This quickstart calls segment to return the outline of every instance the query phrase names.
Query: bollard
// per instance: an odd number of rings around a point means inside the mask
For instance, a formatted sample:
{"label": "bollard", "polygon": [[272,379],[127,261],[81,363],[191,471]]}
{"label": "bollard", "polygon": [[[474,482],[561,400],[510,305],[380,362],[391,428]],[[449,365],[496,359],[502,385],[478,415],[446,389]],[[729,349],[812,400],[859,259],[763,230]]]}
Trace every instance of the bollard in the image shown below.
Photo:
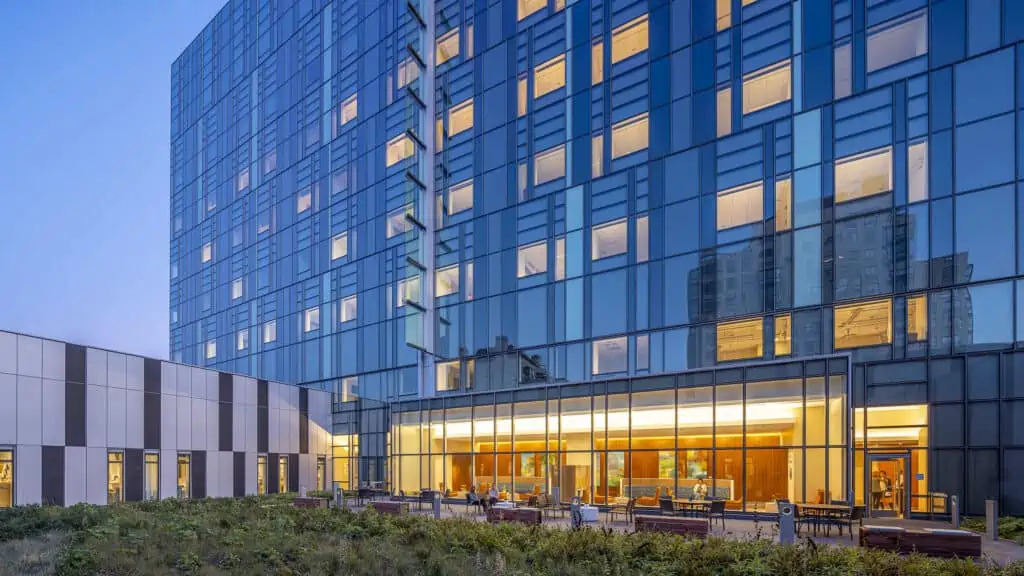
{"label": "bollard", "polygon": [[343,509],[345,504],[344,501],[344,493],[339,482],[336,482],[334,485],[335,494],[334,492],[335,508],[339,510]]}
{"label": "bollard", "polygon": [[999,540],[998,523],[999,516],[998,511],[998,500],[990,499],[986,501],[986,534],[989,540],[994,541]]}
{"label": "bollard", "polygon": [[790,503],[781,503],[779,511],[779,538],[780,544],[787,545],[795,544],[795,513],[794,506]]}
{"label": "bollard", "polygon": [[434,519],[441,519],[441,494],[438,490],[434,492],[433,509]]}
{"label": "bollard", "polygon": [[955,495],[950,495],[951,516],[953,528],[958,529],[960,528],[960,520],[958,497]]}
{"label": "bollard", "polygon": [[553,501],[556,505],[560,504],[560,486],[552,486],[552,497]]}

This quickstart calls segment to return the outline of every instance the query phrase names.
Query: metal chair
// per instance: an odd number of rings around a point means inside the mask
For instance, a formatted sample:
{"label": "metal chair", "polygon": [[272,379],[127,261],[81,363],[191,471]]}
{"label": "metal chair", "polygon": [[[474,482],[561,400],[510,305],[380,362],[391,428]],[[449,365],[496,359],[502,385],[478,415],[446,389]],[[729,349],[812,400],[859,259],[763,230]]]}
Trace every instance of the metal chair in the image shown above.
{"label": "metal chair", "polygon": [[715,518],[719,518],[724,532],[725,528],[725,500],[716,499],[711,501],[709,512],[708,511],[709,526],[713,526],[713,522]]}
{"label": "metal chair", "polygon": [[624,515],[626,522],[630,522],[635,515],[636,498],[630,498],[625,505],[614,505],[606,512],[608,521],[611,522],[614,520],[614,516],[620,514]]}
{"label": "metal chair", "polygon": [[659,500],[659,508],[662,516],[676,516],[680,515],[680,511],[676,509],[675,505],[671,498],[665,497],[661,497]]}

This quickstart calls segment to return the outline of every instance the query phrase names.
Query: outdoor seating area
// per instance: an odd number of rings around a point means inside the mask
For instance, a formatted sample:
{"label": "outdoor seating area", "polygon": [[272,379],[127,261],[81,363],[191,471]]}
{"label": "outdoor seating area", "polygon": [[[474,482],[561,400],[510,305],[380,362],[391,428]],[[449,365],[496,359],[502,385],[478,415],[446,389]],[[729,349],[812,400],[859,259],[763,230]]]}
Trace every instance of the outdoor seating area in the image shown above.
{"label": "outdoor seating area", "polygon": [[848,536],[852,541],[854,524],[862,524],[865,513],[865,506],[852,506],[846,503],[835,501],[828,503],[793,503],[785,499],[780,499],[776,501],[776,509],[782,509],[783,505],[792,504],[795,512],[795,527],[798,535],[802,527],[815,536],[819,535],[830,536],[833,527],[837,530],[838,535],[843,536],[844,527]]}

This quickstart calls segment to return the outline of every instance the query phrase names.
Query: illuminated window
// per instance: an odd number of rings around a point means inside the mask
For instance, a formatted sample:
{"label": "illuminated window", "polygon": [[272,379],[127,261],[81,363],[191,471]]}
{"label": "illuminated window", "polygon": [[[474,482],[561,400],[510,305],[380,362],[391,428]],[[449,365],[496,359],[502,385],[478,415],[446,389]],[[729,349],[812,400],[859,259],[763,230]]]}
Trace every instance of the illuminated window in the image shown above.
{"label": "illuminated window", "polygon": [[267,492],[267,488],[266,484],[267,480],[267,455],[257,455],[257,495],[265,495]]}
{"label": "illuminated window", "polygon": [[791,99],[791,75],[789,59],[779,63],[754,72],[744,77],[743,84],[743,113],[748,114],[787,101]]}
{"label": "illuminated window", "polygon": [[297,198],[296,213],[302,213],[311,207],[312,198],[311,189],[306,187],[305,189],[298,191]]}
{"label": "illuminated window", "polygon": [[118,503],[124,501],[123,487],[124,455],[122,452],[108,452],[108,505]]}
{"label": "illuminated window", "polygon": [[437,392],[458,390],[460,377],[459,360],[454,361],[440,362],[436,363],[436,379],[435,386]]}
{"label": "illuminated window", "polygon": [[386,150],[386,166],[390,167],[400,161],[410,157],[414,154],[414,148],[415,144],[407,134],[404,133],[393,138],[387,143]]}
{"label": "illuminated window", "polygon": [[557,90],[565,86],[566,81],[565,76],[565,55],[561,54],[537,66],[534,75],[534,98],[538,98],[553,91]]}
{"label": "illuminated window", "polygon": [[341,258],[347,255],[348,247],[347,236],[347,232],[343,232],[332,237],[331,244],[331,259],[334,260]]}
{"label": "illuminated window", "polygon": [[343,323],[355,320],[357,318],[358,304],[357,295],[353,295],[342,299],[340,307],[340,321]]}
{"label": "illuminated window", "polygon": [[627,250],[627,222],[624,218],[617,221],[593,227],[592,232],[592,261],[625,253]]}
{"label": "illuminated window", "polygon": [[517,19],[520,21],[534,13],[546,7],[547,0],[518,0],[517,5]]}
{"label": "illuminated window", "polygon": [[468,301],[473,299],[474,295],[474,264],[471,260],[466,263],[466,268],[464,292],[464,298]]}
{"label": "illuminated window", "polygon": [[249,333],[248,329],[240,329],[236,334],[236,349],[240,351],[247,349],[249,345]]}
{"label": "illuminated window", "polygon": [[592,46],[592,85],[596,85],[603,81],[603,41],[597,41]]}
{"label": "illuminated window", "polygon": [[891,300],[884,299],[840,306],[836,306],[834,312],[834,343],[836,349],[850,348],[888,344],[892,342],[892,324],[891,320],[892,310]]}
{"label": "illuminated window", "polygon": [[647,215],[637,216],[636,223],[636,262],[646,262],[650,255],[650,248],[651,238],[647,231]]}
{"label": "illuminated window", "polygon": [[249,173],[249,169],[245,167],[239,174],[237,180],[237,191],[240,192],[244,190],[249,187],[250,182]]}
{"label": "illuminated window", "polygon": [[928,140],[923,140],[912,144],[908,148],[908,202],[912,203],[917,201],[926,200],[929,196],[928,173]]}
{"label": "illuminated window", "polygon": [[201,261],[204,263],[209,262],[212,258],[212,244],[208,242],[203,245],[201,249]]}
{"label": "illuminated window", "polygon": [[761,318],[734,322],[723,323],[717,324],[717,360],[720,362],[763,357],[763,322]]}
{"label": "illuminated window", "polygon": [[264,343],[270,343],[276,340],[276,320],[271,320],[263,323],[263,339],[262,337]]}
{"label": "illuminated window", "polygon": [[563,144],[537,153],[535,159],[534,174],[535,186],[561,178],[565,177],[565,149]]}
{"label": "illuminated window", "polygon": [[792,228],[792,196],[791,179],[787,177],[776,181],[775,188],[775,204],[776,216],[775,227],[776,231],[783,231]]}
{"label": "illuminated window", "polygon": [[763,217],[763,190],[761,182],[751,183],[718,192],[717,199],[717,227],[719,231],[761,221]]}
{"label": "illuminated window", "polygon": [[402,88],[415,80],[419,77],[419,65],[413,58],[408,58],[399,63],[397,77],[397,87]]}
{"label": "illuminated window", "polygon": [[928,30],[926,13],[922,11],[908,17],[893,22],[886,22],[869,30],[867,37],[867,72],[871,72],[888,67],[913,58],[925,55],[928,50]]}
{"label": "illuminated window", "polygon": [[190,498],[191,476],[191,455],[179,453],[177,457],[177,497],[180,499],[186,499]]}
{"label": "illuminated window", "polygon": [[212,359],[216,357],[217,351],[217,346],[215,340],[208,340],[205,345],[205,354],[207,359]]}
{"label": "illuminated window", "polygon": [[318,330],[320,326],[320,311],[319,307],[314,307],[304,311],[304,332],[309,332]]}
{"label": "illuminated window", "polygon": [[719,137],[727,135],[731,133],[731,87],[725,87],[717,90],[716,101],[716,132]]}
{"label": "illuminated window", "polygon": [[592,345],[593,365],[593,374],[603,374],[625,372],[627,369],[627,337],[619,337],[602,340],[595,340]]}
{"label": "illuminated window", "polygon": [[453,185],[449,188],[449,198],[447,210],[448,214],[451,215],[473,208],[473,181],[470,179]]}
{"label": "illuminated window", "polygon": [[288,493],[288,488],[289,456],[283,455],[278,457],[278,493]]}
{"label": "illuminated window", "polygon": [[241,279],[236,279],[232,282],[231,289],[231,298],[232,300],[240,298],[243,296],[244,289],[243,280]]}
{"label": "illuminated window", "polygon": [[648,113],[643,113],[637,116],[618,122],[612,126],[611,143],[611,151],[613,159],[621,157],[646,149],[648,145]]}
{"label": "illuminated window", "polygon": [[907,298],[907,343],[927,342],[928,338],[928,310],[927,295],[921,295],[911,296]]}
{"label": "illuminated window", "polygon": [[647,50],[648,46],[648,17],[646,14],[617,27],[612,31],[611,50],[611,58],[612,64],[617,63]]}
{"label": "illuminated window", "polygon": [[566,2],[566,0],[554,0],[554,8],[555,12],[559,11],[565,8]]}
{"label": "illuminated window", "polygon": [[592,177],[596,178],[602,175],[603,171],[603,134],[597,134],[592,137]]}
{"label": "illuminated window", "polygon": [[469,59],[474,57],[474,36],[473,32],[474,30],[473,23],[471,22],[467,24],[466,29],[467,34],[466,39],[466,51],[465,58]]}
{"label": "illuminated window", "polygon": [[437,118],[435,122],[435,146],[438,152],[443,151],[444,147],[445,134],[444,130],[444,126],[443,122],[441,118]]}
{"label": "illuminated window", "polygon": [[527,113],[528,101],[528,94],[527,79],[524,77],[520,77],[517,82],[517,113],[520,118]]}
{"label": "illuminated window", "polygon": [[359,399],[358,377],[353,376],[343,378],[341,382],[341,402],[352,402]]}
{"label": "illuminated window", "polygon": [[473,127],[473,117],[474,109],[472,98],[452,107],[449,112],[448,121],[449,137],[452,137],[460,133]]}
{"label": "illuminated window", "polygon": [[834,170],[835,174],[835,199],[837,203],[854,200],[890,191],[892,187],[892,161],[891,148],[887,147],[882,149],[870,151],[850,157],[837,159]]}
{"label": "illuminated window", "polygon": [[159,500],[159,455],[155,452],[147,452],[144,456],[144,487],[143,500],[148,501]]}
{"label": "illuminated window", "polygon": [[716,0],[716,30],[721,31],[730,27],[731,23],[731,4],[732,0]]}
{"label": "illuminated window", "polygon": [[404,233],[409,230],[411,224],[406,215],[412,213],[412,206],[406,206],[390,213],[387,218],[386,225],[386,235],[388,239],[400,234]]}
{"label": "illuminated window", "polygon": [[519,247],[517,261],[517,276],[522,278],[547,272],[547,250],[546,243],[542,241],[531,245]]}
{"label": "illuminated window", "polygon": [[459,269],[458,264],[438,269],[435,276],[435,297],[441,297],[459,292]]}
{"label": "illuminated window", "polygon": [[457,27],[437,38],[436,43],[436,64],[440,65],[452,58],[459,56],[459,31]]}
{"label": "illuminated window", "polygon": [[341,110],[341,124],[344,125],[356,118],[358,113],[358,101],[357,94],[353,94],[342,103]]}
{"label": "illuminated window", "polygon": [[774,317],[774,343],[776,356],[782,356],[791,354],[791,315],[785,314]]}
{"label": "illuminated window", "polygon": [[565,236],[556,239],[555,269],[554,273],[556,282],[565,278]]}
{"label": "illuminated window", "polygon": [[398,281],[396,301],[396,307],[404,307],[407,301],[415,303],[419,303],[420,299],[420,276],[412,276]]}

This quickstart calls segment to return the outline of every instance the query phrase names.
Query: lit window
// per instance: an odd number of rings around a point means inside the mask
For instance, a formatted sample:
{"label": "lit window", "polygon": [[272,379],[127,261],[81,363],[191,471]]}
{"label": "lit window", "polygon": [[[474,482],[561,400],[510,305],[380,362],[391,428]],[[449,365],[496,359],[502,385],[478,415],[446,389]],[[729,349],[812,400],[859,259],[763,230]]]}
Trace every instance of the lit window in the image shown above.
{"label": "lit window", "polygon": [[471,260],[468,262],[466,262],[466,285],[464,290],[463,290],[466,300],[473,300],[473,261]]}
{"label": "lit window", "polygon": [[592,137],[592,177],[596,178],[602,175],[603,171],[603,134],[597,134]]}
{"label": "lit window", "polygon": [[341,258],[347,255],[348,247],[347,236],[347,232],[343,232],[332,237],[331,244],[331,259],[333,260]]}
{"label": "lit window", "polygon": [[927,295],[921,295],[911,296],[907,298],[907,343],[927,342],[928,338],[928,316]]}
{"label": "lit window", "polygon": [[357,313],[358,303],[356,294],[342,299],[340,313],[340,321],[343,323],[355,320],[357,317]]}
{"label": "lit window", "polygon": [[180,499],[186,499],[190,498],[191,476],[191,455],[179,453],[177,457],[177,497]]}
{"label": "lit window", "polygon": [[412,276],[398,281],[396,303],[396,307],[403,307],[407,302],[419,303],[420,297],[420,276]]}
{"label": "lit window", "polygon": [[625,219],[602,225],[593,227],[592,232],[592,261],[625,253],[627,250],[627,223]]}
{"label": "lit window", "polygon": [[774,317],[774,343],[776,356],[783,356],[791,354],[791,315],[785,314]]}
{"label": "lit window", "polygon": [[124,501],[123,486],[124,453],[120,452],[108,452],[108,505],[118,503]]}
{"label": "lit window", "polygon": [[538,243],[518,248],[517,269],[517,276],[522,278],[547,272],[547,252],[546,243],[542,241]]}
{"label": "lit window", "polygon": [[527,79],[524,77],[520,77],[517,82],[517,113],[519,117],[526,116],[528,104],[528,94]]}
{"label": "lit window", "polygon": [[411,157],[414,153],[414,141],[406,134],[404,133],[390,140],[386,147],[386,166],[389,167],[407,158]]}
{"label": "lit window", "polygon": [[928,30],[926,14],[922,11],[911,16],[892,23],[884,23],[869,30],[867,38],[867,73],[888,67],[913,58],[925,55],[928,50]]}
{"label": "lit window", "polygon": [[566,2],[566,0],[554,0],[554,8],[555,12],[559,11],[565,8]]}
{"label": "lit window", "polygon": [[636,242],[637,262],[646,262],[649,258],[649,241],[648,216],[644,215],[638,217],[636,221]]}
{"label": "lit window", "polygon": [[267,492],[267,455],[257,455],[257,495],[265,495]]}
{"label": "lit window", "polygon": [[526,199],[527,187],[528,184],[527,179],[527,166],[524,162],[517,165],[517,185],[518,199],[521,201]]}
{"label": "lit window", "polygon": [[754,72],[744,77],[743,84],[743,113],[748,114],[787,101],[791,99],[791,75],[789,59],[782,62]]}
{"label": "lit window", "polygon": [[603,41],[597,41],[592,46],[592,85],[597,85],[603,81]]}
{"label": "lit window", "polygon": [[761,221],[763,216],[763,190],[761,181],[752,184],[748,184],[718,192],[717,199],[717,227],[719,231]]}
{"label": "lit window", "polygon": [[465,59],[473,58],[474,54],[474,36],[473,32],[474,30],[473,23],[471,22],[467,24],[466,29],[467,34],[466,37],[466,50]]}
{"label": "lit window", "polygon": [[557,146],[537,153],[535,158],[534,175],[535,185],[538,185],[565,177],[565,149],[563,144]]}
{"label": "lit window", "polygon": [[836,100],[847,97],[852,94],[853,83],[852,78],[852,43],[848,42],[841,45],[836,45],[834,52],[834,96]]}
{"label": "lit window", "polygon": [[447,211],[450,216],[466,210],[472,209],[473,205],[473,181],[471,179],[455,184],[450,187]]}
{"label": "lit window", "polygon": [[438,269],[435,276],[435,297],[442,297],[459,292],[459,269],[458,264]]}
{"label": "lit window", "polygon": [[341,402],[351,402],[359,399],[358,377],[352,376],[343,378],[341,382]]}
{"label": "lit window", "polygon": [[170,270],[170,277],[173,279],[177,278],[179,274],[179,268],[177,264],[172,262]]}
{"label": "lit window", "polygon": [[449,112],[448,120],[449,136],[452,137],[460,133],[473,127],[473,116],[474,110],[473,101],[471,98],[459,104],[453,106]]}
{"label": "lit window", "polygon": [[441,118],[437,118],[435,122],[435,146],[438,152],[443,151],[444,147],[445,136],[443,120]]}
{"label": "lit window", "polygon": [[565,278],[565,237],[560,237],[556,239],[555,270],[554,272],[555,280],[561,280]]}
{"label": "lit window", "polygon": [[727,135],[731,133],[731,87],[725,87],[717,90],[716,101],[716,132],[719,137]]}
{"label": "lit window", "polygon": [[358,101],[357,94],[353,94],[342,103],[341,110],[341,124],[344,125],[356,118],[358,113]]}
{"label": "lit window", "polygon": [[240,192],[244,190],[249,187],[250,182],[249,177],[249,169],[245,167],[239,174],[237,180],[237,191]]}
{"label": "lit window", "polygon": [[147,452],[144,456],[144,489],[143,500],[148,501],[159,500],[159,455],[155,452]]}
{"label": "lit window", "polygon": [[231,296],[232,300],[240,298],[243,296],[244,288],[242,279],[236,279],[232,282],[231,289]]}
{"label": "lit window", "polygon": [[761,358],[763,354],[763,322],[761,318],[755,319],[717,324],[717,360],[721,362],[753,358]]}
{"label": "lit window", "polygon": [[885,299],[834,307],[834,330],[835,348],[840,349],[887,344],[892,342],[891,300]]}
{"label": "lit window", "polygon": [[459,31],[457,27],[437,38],[436,45],[436,64],[440,65],[452,58],[459,56]]}
{"label": "lit window", "polygon": [[835,199],[837,203],[854,200],[890,191],[892,187],[892,161],[891,148],[887,147],[879,150],[875,150],[842,159],[837,159],[834,170],[835,174]]}
{"label": "lit window", "polygon": [[276,320],[271,320],[263,323],[263,343],[270,343],[276,341]]}
{"label": "lit window", "polygon": [[648,17],[646,14],[617,27],[612,32],[611,62],[614,64],[648,50]]}
{"label": "lit window", "polygon": [[404,233],[409,230],[411,224],[406,214],[412,214],[412,206],[406,206],[390,213],[387,218],[386,225],[386,235],[388,239],[400,234]]}
{"label": "lit window", "polygon": [[319,330],[320,324],[320,311],[319,307],[314,307],[304,311],[304,331],[309,332]]}
{"label": "lit window", "polygon": [[419,64],[411,58],[408,58],[399,63],[397,75],[397,88],[402,88],[415,80],[419,77]]}
{"label": "lit window", "polygon": [[547,0],[518,0],[517,5],[517,19],[520,21],[534,13],[544,8],[547,4]]}
{"label": "lit window", "polygon": [[612,126],[611,145],[611,152],[613,160],[648,148],[648,113],[643,113],[637,116],[618,122]]}
{"label": "lit window", "polygon": [[260,234],[271,231],[274,214],[269,211],[264,211],[257,216],[257,233]]}
{"label": "lit window", "polygon": [[209,262],[212,258],[212,244],[208,242],[203,245],[201,249],[201,259],[203,263]]}
{"label": "lit window", "polygon": [[732,0],[716,0],[716,30],[721,31],[730,27],[731,23],[731,4]]}
{"label": "lit window", "polygon": [[929,197],[928,174],[928,143],[926,139],[912,144],[908,148],[908,202],[912,203],[918,201],[925,200]]}
{"label": "lit window", "polygon": [[278,457],[278,492],[282,494],[288,492],[288,486],[289,456],[286,455]]}
{"label": "lit window", "polygon": [[787,177],[776,181],[775,188],[775,204],[776,216],[775,227],[776,231],[780,231],[789,230],[792,226],[792,196],[791,179]]}
{"label": "lit window", "polygon": [[14,504],[14,488],[13,483],[15,472],[14,452],[9,448],[5,450],[0,450],[0,468],[4,473],[0,475],[0,508],[11,508]]}
{"label": "lit window", "polygon": [[300,190],[297,195],[297,213],[302,213],[311,207],[312,198],[311,189],[307,187],[306,189]]}
{"label": "lit window", "polygon": [[249,345],[249,330],[246,328],[238,331],[236,335],[236,348],[239,352],[247,349]]}
{"label": "lit window", "polygon": [[436,378],[435,387],[438,392],[458,390],[460,377],[459,360],[454,361],[440,362],[436,363]]}
{"label": "lit window", "polygon": [[205,345],[206,357],[208,359],[212,359],[216,357],[217,349],[216,340],[208,340]]}
{"label": "lit window", "polygon": [[534,75],[534,98],[539,98],[544,95],[564,87],[566,82],[565,75],[565,55],[561,54],[537,66]]}
{"label": "lit window", "polygon": [[625,372],[627,369],[627,341],[626,337],[619,337],[602,340],[597,340],[593,342],[592,354],[593,356],[593,374],[603,374]]}

